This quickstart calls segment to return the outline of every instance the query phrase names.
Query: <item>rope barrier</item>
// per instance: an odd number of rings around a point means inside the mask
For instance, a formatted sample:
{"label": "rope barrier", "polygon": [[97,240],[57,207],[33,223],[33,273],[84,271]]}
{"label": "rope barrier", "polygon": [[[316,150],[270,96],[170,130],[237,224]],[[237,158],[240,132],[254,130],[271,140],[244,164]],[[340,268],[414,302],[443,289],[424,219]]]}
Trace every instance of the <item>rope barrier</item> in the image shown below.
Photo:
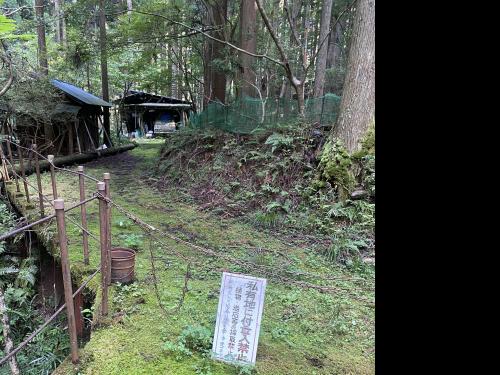
{"label": "rope barrier", "polygon": [[[133,214],[110,199],[98,193],[103,200],[116,207],[119,211],[145,230],[158,242],[170,250],[170,247],[159,238],[151,233],[156,232],[177,242],[190,247],[206,255],[219,258],[225,261],[255,270],[257,270],[269,276],[274,277],[286,283],[295,285],[307,288],[319,290],[323,292],[338,292],[344,289],[339,287],[320,285],[305,281],[293,279],[291,276],[304,276],[318,279],[323,281],[327,281],[320,275],[309,273],[292,271],[284,269],[278,269],[277,267],[264,265],[245,260],[239,259],[223,254],[218,253],[211,249],[197,245],[182,239],[170,233],[160,230],[138,218]],[[198,264],[204,267],[198,260],[188,257],[177,252],[173,253],[188,262]],[[289,275],[286,276],[279,274],[280,271]]]}
{"label": "rope barrier", "polygon": [[[66,217],[71,223],[75,225],[81,230],[88,234],[91,238],[98,242],[100,241],[96,236],[84,228],[78,223],[69,216]],[[66,212],[78,207],[83,204],[98,198],[97,195],[95,194],[83,201],[81,201],[77,204],[64,210]],[[27,179],[23,178],[13,169],[12,170],[15,176],[26,182],[30,187],[38,193],[40,192],[36,187],[29,183]],[[45,195],[41,194],[44,200],[50,204],[53,208],[54,206],[53,204]],[[54,213],[51,217],[52,218],[56,217]],[[3,234],[0,240],[4,238]],[[10,161],[6,161],[11,165]],[[35,223],[31,226],[36,225]],[[7,236],[6,238],[11,236]]]}
{"label": "rope barrier", "polygon": [[80,174],[89,179],[95,182],[99,182],[99,180],[92,176],[88,175],[84,173],[76,172],[69,169],[65,168],[58,167],[46,157],[40,153],[36,151],[35,151],[31,148],[32,147],[28,148],[19,144],[15,142],[10,141],[11,144],[13,144],[22,149],[28,150],[28,151],[36,154],[40,157],[46,161],[56,169],[59,170],[66,172],[71,174],[80,175]]}

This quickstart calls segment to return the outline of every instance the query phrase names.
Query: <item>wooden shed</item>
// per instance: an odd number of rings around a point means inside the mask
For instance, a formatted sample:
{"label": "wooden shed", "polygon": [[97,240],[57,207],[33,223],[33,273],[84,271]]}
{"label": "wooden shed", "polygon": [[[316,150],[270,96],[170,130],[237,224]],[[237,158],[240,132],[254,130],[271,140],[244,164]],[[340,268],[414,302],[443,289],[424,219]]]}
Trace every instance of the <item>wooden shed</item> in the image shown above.
{"label": "wooden shed", "polygon": [[[2,133],[16,137],[26,147],[36,143],[39,151],[46,154],[51,153],[57,155],[70,155],[76,152],[83,153],[89,151],[94,151],[102,145],[103,133],[103,128],[100,123],[103,112],[103,107],[111,107],[111,104],[67,82],[54,79],[46,83],[37,81],[20,83],[16,88],[20,91],[5,102],[6,107],[1,111],[3,120]],[[32,91],[40,86],[44,87],[44,91]]]}
{"label": "wooden shed", "polygon": [[119,106],[120,121],[121,126],[125,125],[128,134],[138,131],[141,134],[146,134],[149,130],[156,134],[161,134],[173,131],[186,124],[193,107],[191,103],[180,99],[148,93],[140,91],[130,90],[122,97],[113,102]]}
{"label": "wooden shed", "polygon": [[[52,116],[55,131],[57,130],[63,143],[61,149],[61,153],[66,154],[72,154],[77,149],[79,153],[86,151],[93,151],[102,145],[101,139],[104,139],[102,123],[100,127],[99,125],[103,111],[103,107],[110,107],[113,105],[69,83],[53,79],[51,82],[55,87],[63,92],[63,101],[57,104]],[[68,140],[64,147],[64,140]]]}

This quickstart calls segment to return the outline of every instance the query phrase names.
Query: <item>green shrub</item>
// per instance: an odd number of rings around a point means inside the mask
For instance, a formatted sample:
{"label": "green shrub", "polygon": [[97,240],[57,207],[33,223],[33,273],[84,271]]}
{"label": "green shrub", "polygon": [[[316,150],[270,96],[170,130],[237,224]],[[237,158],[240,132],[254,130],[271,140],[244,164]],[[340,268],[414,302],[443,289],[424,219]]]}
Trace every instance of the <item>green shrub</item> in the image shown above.
{"label": "green shrub", "polygon": [[208,328],[201,326],[190,326],[185,327],[178,337],[176,342],[166,341],[163,348],[168,352],[173,354],[178,361],[185,356],[189,356],[196,352],[206,355],[210,352],[212,346],[213,334]]}

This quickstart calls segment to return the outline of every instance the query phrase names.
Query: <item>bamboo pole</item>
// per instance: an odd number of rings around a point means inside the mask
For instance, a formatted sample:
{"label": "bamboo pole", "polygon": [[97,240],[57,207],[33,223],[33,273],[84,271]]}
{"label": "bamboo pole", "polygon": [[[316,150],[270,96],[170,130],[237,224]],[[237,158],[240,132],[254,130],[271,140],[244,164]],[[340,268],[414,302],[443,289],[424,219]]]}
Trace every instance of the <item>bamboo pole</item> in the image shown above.
{"label": "bamboo pole", "polygon": [[54,155],[48,155],[47,158],[49,162],[50,166],[51,179],[52,189],[54,199],[57,199],[58,197],[56,182],[55,172],[54,165],[53,160],[54,162]]}
{"label": "bamboo pole", "polygon": [[64,289],[68,326],[70,338],[71,356],[72,363],[75,364],[79,362],[77,338],[75,315],[73,296],[71,276],[68,254],[65,224],[64,199],[55,199],[53,202],[55,210],[59,237],[59,242],[61,253],[61,260]]}
{"label": "bamboo pole", "polygon": [[39,202],[40,214],[42,218],[44,215],[44,198],[42,188],[40,170],[39,160],[37,150],[37,145],[33,143],[32,147],[34,156],[35,169],[36,171],[37,185],[39,196]]}
{"label": "bamboo pole", "polygon": [[[102,291],[101,312],[103,316],[108,316],[108,285],[107,280],[108,276],[107,247],[107,235],[106,231],[107,227],[107,212],[106,201],[100,197],[99,202],[100,233],[101,262],[101,287]],[[98,192],[103,196],[105,196],[105,182],[98,182],[97,185]]]}
{"label": "bamboo pole", "polygon": [[[87,265],[89,264],[89,254],[88,243],[87,224],[86,205],[82,203],[81,208],[81,219],[83,231],[82,232],[83,242],[84,264]],[[82,166],[78,166],[79,182],[80,197],[80,201],[83,201],[85,198],[84,175],[83,177],[84,167]]]}
{"label": "bamboo pole", "polygon": [[7,143],[8,155],[10,162],[13,174],[15,179],[16,187],[16,192],[20,192],[20,189],[17,175],[14,170],[15,167],[14,164],[13,156],[11,147],[11,143],[10,139],[11,138],[7,139]]}
{"label": "bamboo pole", "polygon": [[27,202],[30,203],[29,193],[28,186],[26,179],[24,165],[23,157],[22,152],[22,150],[19,146],[18,149],[19,159],[21,171],[21,176],[23,181],[26,198]]}

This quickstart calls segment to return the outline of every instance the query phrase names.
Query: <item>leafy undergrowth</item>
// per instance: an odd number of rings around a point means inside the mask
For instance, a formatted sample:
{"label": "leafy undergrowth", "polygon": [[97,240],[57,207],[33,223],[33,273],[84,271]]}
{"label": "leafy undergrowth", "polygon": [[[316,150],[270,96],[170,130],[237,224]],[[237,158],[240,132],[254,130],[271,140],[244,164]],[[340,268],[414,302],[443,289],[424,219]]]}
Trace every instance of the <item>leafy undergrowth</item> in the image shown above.
{"label": "leafy undergrowth", "polygon": [[[216,130],[206,129],[202,131],[189,129],[171,134],[162,148],[156,171],[159,178],[158,186],[175,184],[189,193],[203,209],[225,217],[237,217],[265,229],[279,230],[283,234],[304,234],[313,233],[316,238],[321,238],[321,245],[318,251],[325,254],[329,259],[351,267],[362,267],[361,259],[374,260],[375,166],[373,134],[369,136],[360,152],[351,157],[338,146],[322,175],[318,175],[318,167],[325,135],[321,130],[301,123],[284,125],[272,131],[264,131],[251,135],[236,135]],[[351,200],[344,197],[347,184],[353,190],[363,191],[366,196],[364,200]]]}
{"label": "leafy undergrowth", "polygon": [[[92,315],[96,323],[89,342],[80,351],[81,362],[75,366],[67,359],[54,374],[261,374],[374,374],[374,282],[372,268],[358,274],[333,263],[317,253],[315,241],[308,237],[286,238],[259,229],[250,223],[234,218],[217,215],[203,210],[181,191],[177,183],[163,184],[161,191],[155,188],[154,168],[161,144],[155,141],[142,144],[133,151],[89,163],[85,167],[88,174],[99,177],[105,172],[111,172],[111,196],[118,204],[155,227],[188,241],[213,250],[216,256],[209,256],[165,236],[153,239],[115,208],[113,212],[112,245],[136,247],[135,283],[128,285],[113,285],[110,289],[110,315],[97,319],[100,295],[98,277],[88,286],[97,293],[96,303],[86,314]],[[215,323],[222,269],[268,278],[268,283],[255,369],[239,368],[211,360],[208,353]],[[80,229],[68,221],[69,250],[72,272],[81,280],[99,264],[99,248],[96,240],[90,239],[90,266],[83,267]],[[75,176],[58,173],[58,191],[68,204],[79,200]],[[89,229],[98,238],[98,207],[94,202],[88,205]],[[327,292],[311,289],[308,285],[322,285],[336,289]],[[43,176],[45,193],[50,191],[48,173]],[[88,196],[95,191],[95,183],[89,182],[86,187]],[[78,213],[75,209],[69,216],[78,221]],[[228,256],[238,261],[223,260],[220,256]],[[188,290],[183,294],[183,287],[187,281]],[[46,232],[55,230],[53,224]],[[156,271],[152,273],[152,261]]]}

